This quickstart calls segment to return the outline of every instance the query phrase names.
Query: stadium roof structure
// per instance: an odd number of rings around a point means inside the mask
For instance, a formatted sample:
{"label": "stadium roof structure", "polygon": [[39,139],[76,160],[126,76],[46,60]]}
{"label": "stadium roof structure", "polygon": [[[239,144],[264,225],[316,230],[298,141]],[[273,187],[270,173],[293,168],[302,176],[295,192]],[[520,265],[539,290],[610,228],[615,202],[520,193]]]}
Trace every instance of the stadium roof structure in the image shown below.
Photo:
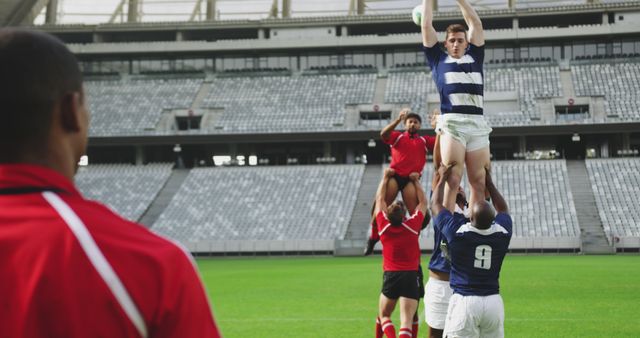
{"label": "stadium roof structure", "polygon": [[[93,0],[89,2],[81,0],[0,0],[0,22],[2,26],[41,24],[58,24],[67,25],[72,24],[92,25],[124,23],[189,22],[234,21],[276,19],[307,19],[311,17],[329,17],[360,16],[409,13],[414,6],[420,4],[420,0]],[[539,0],[470,0],[476,8],[483,11],[504,10],[521,10],[589,4],[626,2],[618,0],[569,0],[561,1]],[[456,0],[434,0],[438,12],[457,12]]]}

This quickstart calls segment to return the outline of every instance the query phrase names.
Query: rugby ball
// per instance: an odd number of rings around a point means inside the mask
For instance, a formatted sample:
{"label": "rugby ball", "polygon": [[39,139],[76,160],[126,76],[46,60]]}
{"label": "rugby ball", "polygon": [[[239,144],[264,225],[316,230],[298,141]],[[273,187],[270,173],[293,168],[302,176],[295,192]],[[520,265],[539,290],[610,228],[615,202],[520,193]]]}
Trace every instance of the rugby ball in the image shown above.
{"label": "rugby ball", "polygon": [[415,7],[412,12],[412,19],[415,24],[419,26],[421,26],[423,10],[423,6],[421,5],[419,5]]}

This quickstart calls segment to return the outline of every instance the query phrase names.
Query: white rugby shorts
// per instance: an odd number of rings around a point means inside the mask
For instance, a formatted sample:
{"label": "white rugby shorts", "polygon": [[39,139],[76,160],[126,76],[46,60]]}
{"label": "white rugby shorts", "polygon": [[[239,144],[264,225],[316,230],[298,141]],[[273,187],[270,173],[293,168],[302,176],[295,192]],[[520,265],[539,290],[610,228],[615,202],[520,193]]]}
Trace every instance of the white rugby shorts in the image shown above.
{"label": "white rugby shorts", "polygon": [[448,281],[444,281],[432,278],[429,278],[425,286],[425,296],[424,301],[425,317],[425,321],[431,329],[432,328],[442,330],[444,329],[447,312],[450,298],[452,296],[453,292]]}
{"label": "white rugby shorts", "polygon": [[436,132],[442,135],[449,135],[466,147],[466,152],[471,152],[490,146],[489,135],[492,129],[486,121],[483,115],[462,114],[454,113],[448,113],[439,116],[436,128]]}
{"label": "white rugby shorts", "polygon": [[459,294],[454,294],[450,300],[444,331],[443,335],[448,338],[465,338],[469,337],[488,338],[500,338],[504,337],[504,306],[502,297],[498,294],[487,296],[463,296]]}

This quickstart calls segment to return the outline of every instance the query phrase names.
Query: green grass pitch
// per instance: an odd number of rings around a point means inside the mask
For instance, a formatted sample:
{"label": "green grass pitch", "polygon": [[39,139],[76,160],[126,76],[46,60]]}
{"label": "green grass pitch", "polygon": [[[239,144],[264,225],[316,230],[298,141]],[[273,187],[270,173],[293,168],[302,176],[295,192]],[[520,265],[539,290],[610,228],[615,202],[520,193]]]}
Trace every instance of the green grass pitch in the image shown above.
{"label": "green grass pitch", "polygon": [[[287,258],[245,258],[199,259],[198,264],[212,302],[216,318],[225,338],[307,337],[311,338],[332,337],[373,337],[377,304],[382,276],[380,257],[355,258],[314,257]],[[506,258],[501,274],[501,291],[505,304],[505,325],[506,337],[640,337],[640,256],[525,256],[511,255]],[[421,305],[421,323],[419,337],[427,337]],[[397,310],[394,322],[398,323]]]}

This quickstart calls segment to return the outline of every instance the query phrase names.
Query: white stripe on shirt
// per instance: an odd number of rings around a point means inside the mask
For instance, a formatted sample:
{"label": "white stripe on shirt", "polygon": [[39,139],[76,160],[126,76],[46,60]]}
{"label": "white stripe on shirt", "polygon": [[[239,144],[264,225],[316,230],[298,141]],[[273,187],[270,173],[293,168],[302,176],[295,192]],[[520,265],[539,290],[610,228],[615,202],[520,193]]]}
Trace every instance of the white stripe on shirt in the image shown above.
{"label": "white stripe on shirt", "polygon": [[480,229],[476,228],[469,223],[467,223],[463,225],[455,232],[457,233],[474,232],[478,234],[487,236],[490,235],[500,232],[506,234],[510,234],[509,233],[505,228],[500,225],[496,223],[493,223],[490,228],[486,229]]}
{"label": "white stripe on shirt", "polygon": [[469,73],[463,72],[445,72],[445,84],[470,84],[483,85],[483,80],[481,72],[473,72]]}
{"label": "white stripe on shirt", "polygon": [[416,235],[419,235],[419,233],[414,230],[409,226],[405,223],[402,223],[402,224],[405,228],[411,232]]}
{"label": "white stripe on shirt", "polygon": [[76,238],[87,257],[114,296],[129,319],[137,330],[141,337],[146,338],[148,334],[146,325],[142,316],[122,282],[98,246],[85,225],[73,210],[56,194],[52,192],[43,192],[42,194],[45,199],[57,212],[67,225]]}
{"label": "white stripe on shirt", "polygon": [[448,96],[450,102],[452,106],[474,106],[479,108],[483,108],[483,97],[484,96],[480,95],[461,93],[453,93]]}
{"label": "white stripe on shirt", "polygon": [[454,58],[450,56],[447,56],[444,62],[447,63],[453,63],[464,64],[475,63],[475,61],[471,55],[467,54],[465,54],[462,58],[458,59]]}

